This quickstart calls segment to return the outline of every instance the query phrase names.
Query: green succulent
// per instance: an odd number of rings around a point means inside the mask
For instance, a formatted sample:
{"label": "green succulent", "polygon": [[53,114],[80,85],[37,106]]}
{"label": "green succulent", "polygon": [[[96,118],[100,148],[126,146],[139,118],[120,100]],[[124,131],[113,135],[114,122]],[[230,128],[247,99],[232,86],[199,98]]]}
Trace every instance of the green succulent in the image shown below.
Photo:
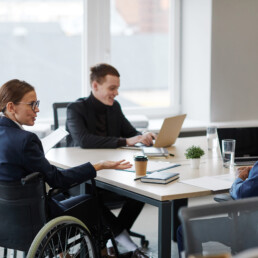
{"label": "green succulent", "polygon": [[192,145],[194,146],[189,147],[186,151],[185,155],[187,159],[195,159],[199,158],[205,154],[205,152],[198,146],[196,146]]}

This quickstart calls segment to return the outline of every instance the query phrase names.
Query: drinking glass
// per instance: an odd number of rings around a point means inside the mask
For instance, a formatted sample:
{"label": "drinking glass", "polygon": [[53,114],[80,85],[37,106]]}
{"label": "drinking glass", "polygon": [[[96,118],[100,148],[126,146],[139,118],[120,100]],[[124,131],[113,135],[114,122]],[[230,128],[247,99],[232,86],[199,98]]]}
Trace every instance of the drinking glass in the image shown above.
{"label": "drinking glass", "polygon": [[216,148],[217,146],[217,127],[213,126],[209,127],[207,127],[207,132],[206,137],[207,135],[208,150],[212,150]]}
{"label": "drinking glass", "polygon": [[234,167],[234,162],[235,150],[236,140],[234,139],[225,139],[223,140],[222,141],[222,148],[223,162],[223,166],[228,168],[229,166],[230,168]]}

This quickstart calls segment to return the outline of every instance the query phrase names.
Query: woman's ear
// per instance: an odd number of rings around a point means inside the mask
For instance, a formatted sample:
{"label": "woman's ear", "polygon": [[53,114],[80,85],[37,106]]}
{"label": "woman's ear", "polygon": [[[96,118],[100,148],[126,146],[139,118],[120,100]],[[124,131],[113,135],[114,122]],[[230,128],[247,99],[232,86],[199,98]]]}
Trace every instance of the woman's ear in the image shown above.
{"label": "woman's ear", "polygon": [[12,113],[15,113],[15,106],[13,102],[8,102],[6,105],[6,112],[14,114]]}

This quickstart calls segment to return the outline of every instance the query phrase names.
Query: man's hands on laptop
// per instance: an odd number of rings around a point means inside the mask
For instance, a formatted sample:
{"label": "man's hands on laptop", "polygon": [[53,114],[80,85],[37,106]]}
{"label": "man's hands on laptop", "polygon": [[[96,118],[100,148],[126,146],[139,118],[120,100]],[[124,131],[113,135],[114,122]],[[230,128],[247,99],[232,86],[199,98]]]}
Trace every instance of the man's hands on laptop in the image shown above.
{"label": "man's hands on laptop", "polygon": [[241,167],[237,168],[237,172],[239,173],[238,176],[240,178],[243,180],[246,180],[248,177],[249,173],[252,168],[252,166],[244,166],[246,167]]}
{"label": "man's hands on laptop", "polygon": [[153,140],[156,139],[156,135],[155,134],[150,132],[146,132],[146,133],[129,138],[126,139],[126,144],[129,146],[133,146],[137,143],[141,143],[147,146],[152,146],[153,144]]}

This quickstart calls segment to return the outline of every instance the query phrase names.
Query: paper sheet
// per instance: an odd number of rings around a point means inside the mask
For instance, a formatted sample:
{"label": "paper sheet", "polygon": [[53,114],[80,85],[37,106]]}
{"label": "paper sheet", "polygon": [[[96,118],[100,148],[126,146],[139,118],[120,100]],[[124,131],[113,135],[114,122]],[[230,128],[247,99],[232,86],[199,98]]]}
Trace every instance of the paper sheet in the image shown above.
{"label": "paper sheet", "polygon": [[43,147],[45,155],[52,147],[53,147],[59,142],[66,136],[69,134],[67,131],[61,128],[59,128],[47,136],[42,139],[41,140]]}
{"label": "paper sheet", "polygon": [[192,179],[185,180],[179,181],[182,183],[188,184],[199,187],[205,188],[210,190],[215,191],[230,189],[232,185],[235,178],[234,175],[228,174],[224,175],[216,176],[209,176]]}

